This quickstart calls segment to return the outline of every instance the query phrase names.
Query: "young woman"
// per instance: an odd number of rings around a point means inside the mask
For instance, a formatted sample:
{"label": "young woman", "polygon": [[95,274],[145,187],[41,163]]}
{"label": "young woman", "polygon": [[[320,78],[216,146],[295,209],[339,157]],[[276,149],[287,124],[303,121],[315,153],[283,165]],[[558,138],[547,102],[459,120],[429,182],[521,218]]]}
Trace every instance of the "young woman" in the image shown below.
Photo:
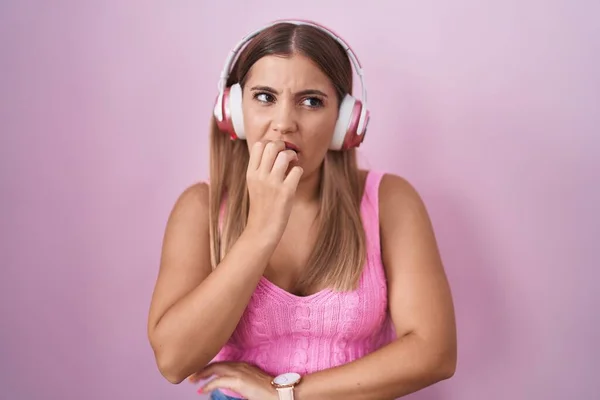
{"label": "young woman", "polygon": [[222,75],[212,123],[210,184],[198,183],[185,190],[176,203],[169,218],[164,239],[160,269],[150,309],[148,332],[159,370],[172,383],[204,381],[199,391],[218,399],[244,398],[252,400],[394,399],[453,376],[457,360],[456,333],[453,302],[426,208],[414,188],[403,177],[358,169],[355,149],[363,141],[368,119],[367,105],[352,96],[352,63],[362,78],[359,62],[343,41],[322,27],[310,22],[277,22],[246,37],[232,52]]}

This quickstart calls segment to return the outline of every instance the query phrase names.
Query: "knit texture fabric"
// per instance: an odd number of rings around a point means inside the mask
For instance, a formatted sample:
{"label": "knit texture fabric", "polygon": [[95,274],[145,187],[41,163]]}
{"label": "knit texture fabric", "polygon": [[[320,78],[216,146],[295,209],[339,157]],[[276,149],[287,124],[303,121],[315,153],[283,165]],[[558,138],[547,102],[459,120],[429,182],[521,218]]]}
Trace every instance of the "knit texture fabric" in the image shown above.
{"label": "knit texture fabric", "polygon": [[[303,375],[341,365],[365,356],[393,340],[395,333],[388,309],[386,276],[381,257],[379,219],[379,187],[383,173],[370,171],[367,176],[361,206],[361,215],[367,239],[367,259],[357,289],[349,292],[338,292],[326,289],[309,296],[297,296],[282,289],[263,277],[260,281],[234,333],[213,361],[240,361],[253,364],[274,376],[288,372],[296,372]],[[235,397],[241,397],[234,392],[223,390],[224,394]]]}

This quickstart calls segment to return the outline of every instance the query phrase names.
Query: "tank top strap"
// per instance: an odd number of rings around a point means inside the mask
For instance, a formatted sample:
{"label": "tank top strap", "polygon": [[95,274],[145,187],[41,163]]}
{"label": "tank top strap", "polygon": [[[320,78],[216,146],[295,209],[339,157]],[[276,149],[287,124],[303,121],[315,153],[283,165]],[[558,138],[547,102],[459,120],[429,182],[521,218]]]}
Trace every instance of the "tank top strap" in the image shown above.
{"label": "tank top strap", "polygon": [[369,171],[367,174],[362,201],[361,206],[361,212],[368,245],[369,256],[374,256],[378,257],[381,255],[380,236],[379,211],[379,190],[381,181],[385,173],[378,171]]}

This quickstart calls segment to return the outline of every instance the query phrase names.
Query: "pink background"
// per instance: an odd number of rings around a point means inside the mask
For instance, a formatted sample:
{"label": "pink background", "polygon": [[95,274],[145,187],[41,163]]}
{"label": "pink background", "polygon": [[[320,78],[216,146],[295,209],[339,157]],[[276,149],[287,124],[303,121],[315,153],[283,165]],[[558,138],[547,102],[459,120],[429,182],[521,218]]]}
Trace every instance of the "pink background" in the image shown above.
{"label": "pink background", "polygon": [[191,384],[171,385],[158,374],[146,336],[147,309],[156,274],[164,223],[176,197],[188,185],[207,176],[207,125],[220,69],[230,47],[247,32],[273,19],[292,16],[319,20],[339,32],[353,45],[365,67],[373,120],[361,153],[365,166],[404,175],[421,191],[433,219],[456,301],[461,359],[455,377],[409,398],[422,400],[597,399],[600,322],[594,290],[600,277],[597,250],[600,231],[599,147],[600,99],[600,3],[593,1],[542,0],[368,1],[301,1],[297,2],[239,1],[39,1],[1,1],[0,6],[0,398],[9,400],[52,399],[200,399]]}

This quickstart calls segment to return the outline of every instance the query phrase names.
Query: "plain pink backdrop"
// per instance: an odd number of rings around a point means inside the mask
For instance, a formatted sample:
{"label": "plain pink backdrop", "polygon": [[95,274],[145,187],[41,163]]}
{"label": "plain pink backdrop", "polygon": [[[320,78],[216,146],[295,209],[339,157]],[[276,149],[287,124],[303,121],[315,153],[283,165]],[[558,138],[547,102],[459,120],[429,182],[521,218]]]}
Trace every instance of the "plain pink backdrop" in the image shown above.
{"label": "plain pink backdrop", "polygon": [[460,359],[455,377],[409,398],[422,400],[597,399],[600,322],[597,309],[598,258],[600,187],[600,74],[600,3],[594,1],[524,0],[315,1],[283,2],[265,1],[37,1],[15,0],[0,2],[0,398],[10,400],[53,399],[200,399],[191,384],[171,385],[158,374],[146,336],[147,309],[157,270],[164,223],[175,199],[186,186],[207,176],[207,128],[219,72],[227,52],[243,35],[269,21],[289,17],[315,19],[338,31],[353,45],[365,68],[373,119],[360,156],[366,166],[406,176],[418,189],[429,207],[455,298],[459,332]]}

